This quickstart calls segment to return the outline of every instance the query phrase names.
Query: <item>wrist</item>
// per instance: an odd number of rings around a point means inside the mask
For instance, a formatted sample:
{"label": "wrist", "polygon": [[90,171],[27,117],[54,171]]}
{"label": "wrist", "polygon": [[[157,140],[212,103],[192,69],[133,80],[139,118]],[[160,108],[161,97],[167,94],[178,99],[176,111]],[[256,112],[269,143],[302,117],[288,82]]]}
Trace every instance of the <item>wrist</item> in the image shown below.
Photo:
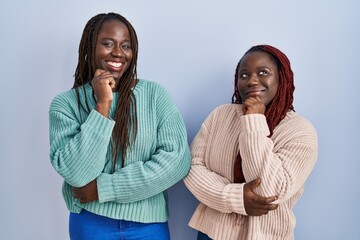
{"label": "wrist", "polygon": [[97,103],[95,109],[97,111],[104,116],[104,117],[109,118],[110,109],[111,105],[111,100],[110,102],[104,103]]}

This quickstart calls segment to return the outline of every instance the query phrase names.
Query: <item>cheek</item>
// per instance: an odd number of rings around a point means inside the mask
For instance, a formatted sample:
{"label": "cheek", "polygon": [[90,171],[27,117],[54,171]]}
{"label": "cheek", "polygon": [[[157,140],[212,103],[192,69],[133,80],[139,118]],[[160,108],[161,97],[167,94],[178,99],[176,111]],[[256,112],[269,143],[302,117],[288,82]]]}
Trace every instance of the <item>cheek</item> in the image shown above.
{"label": "cheek", "polygon": [[239,80],[237,86],[237,88],[240,94],[240,96],[243,96],[243,91],[244,93],[246,84],[242,81]]}
{"label": "cheek", "polygon": [[278,91],[279,84],[276,80],[276,82],[273,82],[272,86],[271,84],[270,92],[270,96],[271,100],[273,100],[275,96],[276,96]]}
{"label": "cheek", "polygon": [[132,51],[127,52],[125,53],[128,60],[130,62],[132,59],[133,54]]}
{"label": "cheek", "polygon": [[101,62],[101,58],[102,58],[104,54],[102,49],[100,47],[96,47],[94,56],[95,58],[95,62],[98,66],[99,62]]}
{"label": "cheek", "polygon": [[98,57],[98,55],[95,55],[95,66],[97,69],[100,68],[102,69],[103,68],[101,58]]}
{"label": "cheek", "polygon": [[279,86],[279,81],[277,80],[275,80],[273,86],[273,90],[275,93],[276,94],[278,90]]}
{"label": "cheek", "polygon": [[274,91],[276,92],[278,88],[279,84],[279,80],[275,77],[273,77],[269,78],[266,82],[267,86],[272,90],[270,91]]}

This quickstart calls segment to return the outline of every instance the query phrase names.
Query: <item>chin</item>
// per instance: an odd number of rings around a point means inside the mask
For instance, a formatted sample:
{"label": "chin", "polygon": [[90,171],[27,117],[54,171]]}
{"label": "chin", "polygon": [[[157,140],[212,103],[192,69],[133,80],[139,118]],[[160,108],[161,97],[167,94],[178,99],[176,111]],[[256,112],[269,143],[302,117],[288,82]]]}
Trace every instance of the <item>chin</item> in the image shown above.
{"label": "chin", "polygon": [[112,75],[115,80],[115,81],[119,81],[121,78],[123,74],[121,73],[122,74],[118,73],[112,73]]}

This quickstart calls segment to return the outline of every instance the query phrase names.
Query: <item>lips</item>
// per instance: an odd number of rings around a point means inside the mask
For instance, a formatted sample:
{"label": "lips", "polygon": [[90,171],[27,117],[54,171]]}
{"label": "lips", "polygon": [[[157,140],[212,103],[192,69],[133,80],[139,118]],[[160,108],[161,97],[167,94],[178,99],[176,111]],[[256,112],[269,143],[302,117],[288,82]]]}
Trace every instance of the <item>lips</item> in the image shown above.
{"label": "lips", "polygon": [[266,90],[263,89],[254,89],[250,90],[245,93],[247,95],[245,96],[252,97],[259,96],[259,95]]}
{"label": "lips", "polygon": [[109,66],[107,67],[116,68],[120,68],[124,65],[123,64],[122,62],[109,61],[105,61],[105,63]]}
{"label": "lips", "polygon": [[125,61],[119,61],[103,60],[102,63],[104,70],[105,70],[112,73],[121,73],[124,69],[125,65]]}

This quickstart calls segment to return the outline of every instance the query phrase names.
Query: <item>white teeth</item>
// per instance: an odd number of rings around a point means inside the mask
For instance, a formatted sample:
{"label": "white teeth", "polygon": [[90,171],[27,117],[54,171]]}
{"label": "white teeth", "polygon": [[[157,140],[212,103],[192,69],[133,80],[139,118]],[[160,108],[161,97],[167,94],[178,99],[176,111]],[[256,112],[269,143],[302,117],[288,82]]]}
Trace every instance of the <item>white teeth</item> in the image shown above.
{"label": "white teeth", "polygon": [[122,63],[112,62],[108,62],[108,64],[114,67],[121,67],[122,65]]}

